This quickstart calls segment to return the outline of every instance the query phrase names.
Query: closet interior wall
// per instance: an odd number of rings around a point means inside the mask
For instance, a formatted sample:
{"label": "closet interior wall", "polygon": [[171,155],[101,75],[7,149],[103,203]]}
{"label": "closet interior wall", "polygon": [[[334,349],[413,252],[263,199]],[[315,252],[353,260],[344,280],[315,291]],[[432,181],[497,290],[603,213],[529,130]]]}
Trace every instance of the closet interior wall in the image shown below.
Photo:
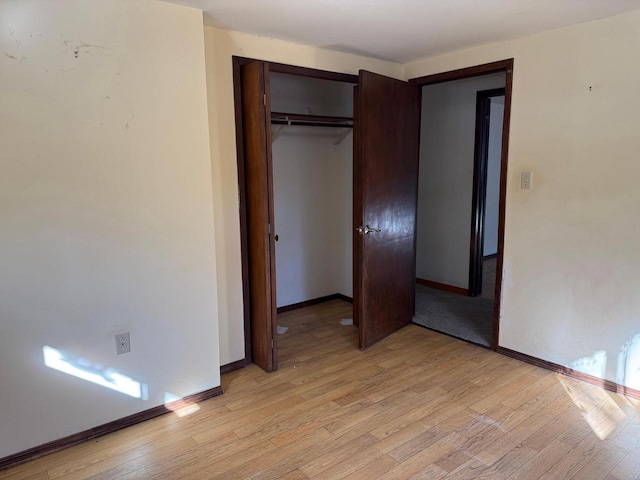
{"label": "closet interior wall", "polygon": [[[276,249],[277,306],[282,307],[335,294],[352,297],[352,258],[353,134],[345,127],[308,126],[286,125],[280,130],[280,125],[273,124],[274,137],[272,148],[275,227],[274,234],[278,236]],[[353,117],[353,84],[272,72],[270,77],[271,95],[271,111],[311,115]]]}

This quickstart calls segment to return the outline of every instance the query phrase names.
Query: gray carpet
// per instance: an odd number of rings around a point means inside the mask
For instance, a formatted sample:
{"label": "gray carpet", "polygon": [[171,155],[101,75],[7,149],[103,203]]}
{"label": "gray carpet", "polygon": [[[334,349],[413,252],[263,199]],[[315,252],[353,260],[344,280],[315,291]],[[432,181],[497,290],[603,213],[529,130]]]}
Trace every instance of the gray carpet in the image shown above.
{"label": "gray carpet", "polygon": [[413,322],[431,329],[487,347],[491,345],[492,332],[493,300],[489,298],[477,297],[468,297],[439,290],[416,284],[416,311]]}

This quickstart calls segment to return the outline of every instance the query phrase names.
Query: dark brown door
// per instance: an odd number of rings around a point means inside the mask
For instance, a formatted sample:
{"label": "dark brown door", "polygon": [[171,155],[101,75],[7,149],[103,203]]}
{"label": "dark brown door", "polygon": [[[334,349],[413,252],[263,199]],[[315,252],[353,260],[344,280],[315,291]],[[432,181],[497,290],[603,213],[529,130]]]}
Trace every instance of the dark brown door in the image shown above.
{"label": "dark brown door", "polygon": [[491,106],[491,98],[505,96],[505,88],[478,91],[476,95],[476,114],[475,137],[474,169],[472,203],[472,218],[470,243],[469,296],[475,297],[482,294],[483,278],[483,268],[485,225],[487,198],[487,188],[489,161],[489,141]]}
{"label": "dark brown door", "polygon": [[268,372],[277,370],[277,333],[275,263],[275,249],[270,226],[274,225],[270,111],[269,86],[269,74],[268,65],[264,62],[253,62],[242,67],[242,108],[244,140],[249,274],[252,361]]}
{"label": "dark brown door", "polygon": [[354,255],[357,263],[354,275],[354,315],[359,325],[359,347],[364,349],[412,321],[415,298],[415,251],[421,91],[416,85],[360,70],[355,119],[358,124],[355,131],[354,180],[354,215],[361,232],[355,232]]}
{"label": "dark brown door", "polygon": [[[353,157],[353,231],[357,231],[362,222],[362,185],[360,176],[362,172],[362,166],[359,143],[360,137],[360,122],[359,118],[360,110],[360,90],[358,86],[355,86],[353,100],[353,148],[354,152]],[[362,270],[362,243],[363,239],[358,234],[354,234],[353,263],[353,324],[360,329],[361,300],[362,282],[361,276]]]}

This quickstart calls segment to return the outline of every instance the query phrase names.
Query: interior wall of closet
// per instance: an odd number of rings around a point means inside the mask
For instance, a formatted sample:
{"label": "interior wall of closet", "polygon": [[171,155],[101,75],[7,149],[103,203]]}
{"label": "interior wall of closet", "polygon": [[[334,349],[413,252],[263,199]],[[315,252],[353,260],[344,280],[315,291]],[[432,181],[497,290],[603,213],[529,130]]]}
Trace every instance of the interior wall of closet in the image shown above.
{"label": "interior wall of closet", "polygon": [[348,83],[277,73],[270,74],[274,212],[276,243],[277,308],[336,294],[353,297],[352,251],[353,179],[353,85]]}

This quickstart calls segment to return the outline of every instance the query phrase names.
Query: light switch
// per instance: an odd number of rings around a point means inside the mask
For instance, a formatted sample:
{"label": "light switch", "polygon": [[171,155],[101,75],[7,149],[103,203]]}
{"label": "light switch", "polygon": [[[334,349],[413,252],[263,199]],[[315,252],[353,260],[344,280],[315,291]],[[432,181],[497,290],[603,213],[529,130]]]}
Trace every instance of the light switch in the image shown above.
{"label": "light switch", "polygon": [[531,177],[531,172],[522,172],[521,175],[521,189],[531,189],[532,178]]}

